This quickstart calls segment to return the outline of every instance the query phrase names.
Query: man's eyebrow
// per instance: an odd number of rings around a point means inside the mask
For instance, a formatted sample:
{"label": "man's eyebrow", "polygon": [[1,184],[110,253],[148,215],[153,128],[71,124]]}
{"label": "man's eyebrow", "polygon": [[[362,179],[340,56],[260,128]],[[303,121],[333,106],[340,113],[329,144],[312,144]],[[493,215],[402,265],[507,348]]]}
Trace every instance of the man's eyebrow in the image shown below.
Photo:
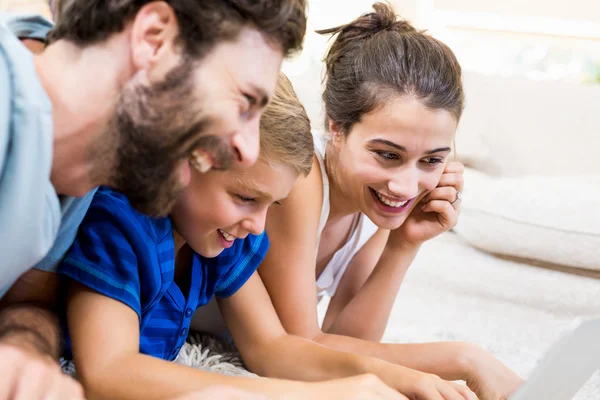
{"label": "man's eyebrow", "polygon": [[[378,144],[382,144],[396,149],[403,152],[407,152],[407,148],[403,146],[390,141],[385,139],[373,139],[369,142],[371,143]],[[452,148],[448,147],[439,147],[441,148],[437,148],[430,150],[429,150],[424,153],[429,155],[441,152],[450,152]]]}

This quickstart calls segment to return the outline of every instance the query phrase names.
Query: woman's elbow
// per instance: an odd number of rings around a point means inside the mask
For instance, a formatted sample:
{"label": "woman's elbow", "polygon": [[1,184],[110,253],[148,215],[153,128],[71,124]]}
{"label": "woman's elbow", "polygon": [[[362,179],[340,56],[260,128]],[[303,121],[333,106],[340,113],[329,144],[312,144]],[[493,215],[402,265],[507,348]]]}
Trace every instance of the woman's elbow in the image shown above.
{"label": "woman's elbow", "polygon": [[362,324],[357,321],[354,321],[350,324],[340,324],[334,323],[327,331],[328,334],[338,335],[350,337],[371,342],[380,342],[382,339],[385,332],[385,327],[381,329],[381,328],[366,323]]}

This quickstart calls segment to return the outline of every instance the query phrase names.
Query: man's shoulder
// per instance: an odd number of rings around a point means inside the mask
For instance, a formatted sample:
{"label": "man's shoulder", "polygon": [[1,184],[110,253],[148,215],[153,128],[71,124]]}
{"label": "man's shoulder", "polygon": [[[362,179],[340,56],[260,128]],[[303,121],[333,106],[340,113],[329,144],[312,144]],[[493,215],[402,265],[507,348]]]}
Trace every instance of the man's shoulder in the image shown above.
{"label": "man's shoulder", "polygon": [[62,259],[75,239],[78,230],[89,208],[96,190],[97,189],[93,189],[85,195],[81,197],[65,197],[60,199],[62,216],[58,235],[52,247],[48,253],[34,268],[45,271],[54,272]]}
{"label": "man's shoulder", "polygon": [[[24,38],[44,40],[53,25],[49,21],[40,16],[9,13],[0,13],[0,169],[3,169],[8,144],[10,140],[11,126],[16,130],[19,126],[14,127],[15,110],[30,106],[38,117],[43,118],[43,122],[51,128],[51,104],[38,78],[31,52],[22,44],[19,38]],[[50,135],[43,134],[41,139],[51,147]],[[29,135],[34,141],[39,138],[35,135]]]}
{"label": "man's shoulder", "polygon": [[53,23],[41,15],[33,14],[23,14],[4,12],[0,12],[0,25],[4,26],[9,31],[15,36],[19,38],[24,38],[40,40],[44,41],[48,33],[53,27]]}
{"label": "man's shoulder", "polygon": [[7,47],[9,41],[14,39],[11,32],[3,21],[3,13],[0,13],[0,171],[2,167],[5,149],[4,147],[8,140],[10,117],[10,106],[13,93],[10,69],[9,50]]}
{"label": "man's shoulder", "polygon": [[[4,160],[4,155],[7,149],[6,148],[9,137],[10,118],[11,100],[13,91],[11,85],[11,76],[7,56],[3,49],[0,41],[0,172],[3,168]],[[1,25],[0,27],[0,36],[3,34]]]}

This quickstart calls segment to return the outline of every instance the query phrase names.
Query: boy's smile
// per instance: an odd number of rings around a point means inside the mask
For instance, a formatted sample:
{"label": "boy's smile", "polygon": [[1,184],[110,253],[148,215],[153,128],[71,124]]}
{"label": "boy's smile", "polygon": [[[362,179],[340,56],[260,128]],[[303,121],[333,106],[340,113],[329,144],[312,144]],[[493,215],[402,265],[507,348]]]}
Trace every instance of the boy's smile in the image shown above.
{"label": "boy's smile", "polygon": [[234,242],[237,237],[228,233],[221,229],[218,229],[217,232],[219,241],[223,247],[224,248],[228,248],[232,246]]}

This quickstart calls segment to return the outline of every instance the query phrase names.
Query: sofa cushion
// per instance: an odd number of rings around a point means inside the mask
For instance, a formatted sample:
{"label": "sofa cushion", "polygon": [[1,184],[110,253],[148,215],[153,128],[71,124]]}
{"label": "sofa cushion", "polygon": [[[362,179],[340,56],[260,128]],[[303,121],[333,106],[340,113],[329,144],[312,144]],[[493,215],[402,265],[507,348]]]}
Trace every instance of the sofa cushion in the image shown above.
{"label": "sofa cushion", "polygon": [[600,270],[600,175],[589,175],[553,177],[534,176],[520,177],[493,177],[468,168],[465,174],[465,188],[462,206],[462,212],[457,225],[454,230],[471,245],[488,252],[564,266],[594,270]]}

